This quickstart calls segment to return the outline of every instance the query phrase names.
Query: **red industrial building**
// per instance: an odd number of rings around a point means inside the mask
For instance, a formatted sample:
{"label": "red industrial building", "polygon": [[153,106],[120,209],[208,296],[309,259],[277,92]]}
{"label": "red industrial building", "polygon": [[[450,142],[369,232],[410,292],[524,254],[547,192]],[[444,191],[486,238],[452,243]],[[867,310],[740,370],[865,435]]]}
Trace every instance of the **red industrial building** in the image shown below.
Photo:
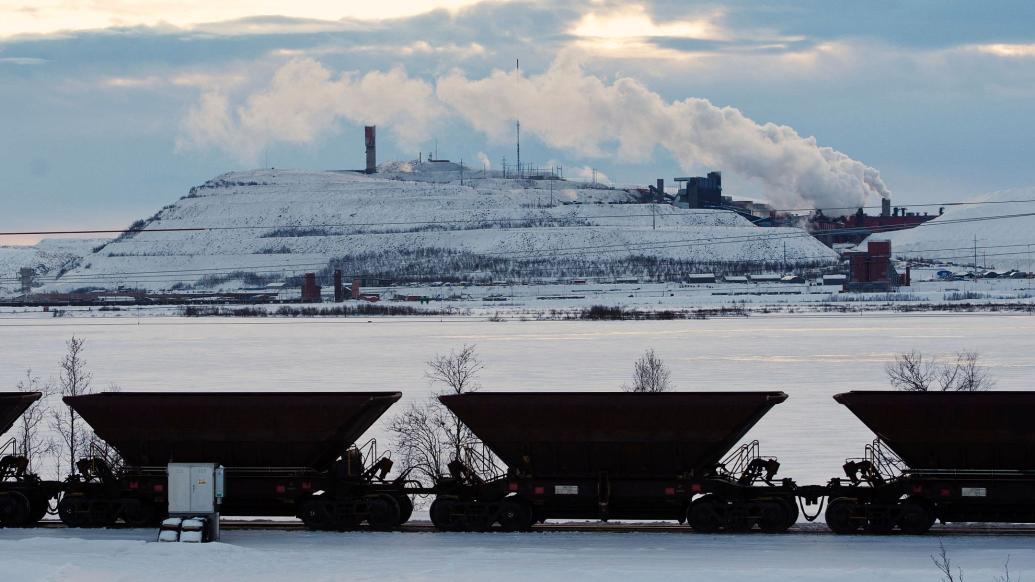
{"label": "red industrial building", "polygon": [[892,265],[891,241],[874,240],[868,242],[867,250],[850,251],[845,253],[849,260],[849,276],[844,287],[844,291],[882,291],[886,292],[893,290],[899,286],[909,286],[910,273],[908,266],[905,273],[900,275]]}
{"label": "red industrial building", "polygon": [[923,213],[909,212],[907,208],[892,208],[890,200],[883,199],[881,215],[869,217],[860,207],[854,215],[849,216],[831,217],[824,214],[822,210],[818,210],[809,220],[808,229],[815,237],[828,246],[840,243],[860,243],[872,234],[913,228],[939,216]]}
{"label": "red industrial building", "polygon": [[312,303],[316,303],[321,302],[321,287],[317,284],[316,273],[307,273],[304,275],[301,296],[301,302]]}

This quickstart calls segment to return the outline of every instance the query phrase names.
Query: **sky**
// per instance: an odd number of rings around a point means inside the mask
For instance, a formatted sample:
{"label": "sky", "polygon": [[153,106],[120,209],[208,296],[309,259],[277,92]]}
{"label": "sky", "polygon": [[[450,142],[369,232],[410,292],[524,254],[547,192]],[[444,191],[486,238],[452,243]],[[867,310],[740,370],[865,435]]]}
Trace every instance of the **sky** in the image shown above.
{"label": "sky", "polygon": [[[437,147],[441,156],[478,166],[514,160],[513,118],[522,118],[522,160],[564,167],[568,177],[597,173],[618,184],[642,184],[720,169],[726,193],[786,205],[878,202],[882,193],[899,205],[959,200],[992,190],[1035,185],[1035,2],[1007,0],[983,3],[948,0],[619,1],[383,0],[376,2],[149,0],[0,0],[0,232],[124,227],[185,195],[189,188],[227,171],[268,166],[316,169],[352,169],[363,165],[362,125],[377,123],[379,160],[412,159]],[[0,236],[0,244],[30,244],[37,236]]]}

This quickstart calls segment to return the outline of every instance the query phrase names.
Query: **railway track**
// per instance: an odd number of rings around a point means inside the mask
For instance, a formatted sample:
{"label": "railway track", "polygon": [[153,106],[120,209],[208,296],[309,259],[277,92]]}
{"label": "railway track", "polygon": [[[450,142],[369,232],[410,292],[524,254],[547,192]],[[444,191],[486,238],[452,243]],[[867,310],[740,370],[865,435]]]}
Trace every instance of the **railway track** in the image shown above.
{"label": "railway track", "polygon": [[[530,533],[566,532],[571,533],[673,533],[694,535],[694,531],[685,525],[662,523],[550,523],[536,525]],[[926,536],[1035,536],[1035,526],[1014,526],[992,527],[986,525],[972,526],[951,525],[941,526],[935,525]],[[219,524],[222,531],[307,531],[306,527],[298,521],[254,520],[224,520]],[[798,523],[783,534],[769,534],[772,535],[835,535],[822,524]],[[426,533],[437,532],[430,522],[411,522],[391,531],[407,533]],[[66,525],[55,521],[44,521],[37,526],[46,529],[65,529]],[[761,535],[757,531],[743,535]]]}

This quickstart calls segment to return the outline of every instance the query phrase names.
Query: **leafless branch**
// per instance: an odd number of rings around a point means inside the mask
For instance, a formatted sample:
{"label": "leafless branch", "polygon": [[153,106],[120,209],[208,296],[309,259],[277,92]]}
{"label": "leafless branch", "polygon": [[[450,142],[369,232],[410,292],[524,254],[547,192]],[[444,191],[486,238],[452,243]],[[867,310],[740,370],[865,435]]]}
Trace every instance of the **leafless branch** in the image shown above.
{"label": "leafless branch", "polygon": [[52,438],[40,436],[40,428],[47,415],[47,402],[52,390],[48,384],[41,383],[40,379],[32,374],[31,369],[26,371],[26,377],[16,385],[19,392],[42,392],[42,397],[33,403],[22,413],[17,432],[19,454],[27,459],[30,470],[36,467],[42,457],[55,452],[57,445]]}
{"label": "leafless branch", "polygon": [[653,349],[648,349],[634,364],[633,380],[631,385],[624,385],[623,390],[629,392],[663,392],[671,390],[671,372],[661,359],[657,356]]}

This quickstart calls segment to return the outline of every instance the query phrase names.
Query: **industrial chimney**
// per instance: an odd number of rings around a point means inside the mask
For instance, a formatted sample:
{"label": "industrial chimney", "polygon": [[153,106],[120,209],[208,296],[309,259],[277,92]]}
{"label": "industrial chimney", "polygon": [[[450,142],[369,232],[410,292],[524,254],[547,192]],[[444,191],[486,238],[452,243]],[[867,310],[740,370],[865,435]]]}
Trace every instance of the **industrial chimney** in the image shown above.
{"label": "industrial chimney", "polygon": [[376,126],[365,126],[364,130],[365,134],[366,160],[366,167],[365,171],[368,175],[376,172]]}
{"label": "industrial chimney", "polygon": [[882,198],[882,206],[881,217],[890,217],[892,212],[891,206],[891,202],[889,198]]}

